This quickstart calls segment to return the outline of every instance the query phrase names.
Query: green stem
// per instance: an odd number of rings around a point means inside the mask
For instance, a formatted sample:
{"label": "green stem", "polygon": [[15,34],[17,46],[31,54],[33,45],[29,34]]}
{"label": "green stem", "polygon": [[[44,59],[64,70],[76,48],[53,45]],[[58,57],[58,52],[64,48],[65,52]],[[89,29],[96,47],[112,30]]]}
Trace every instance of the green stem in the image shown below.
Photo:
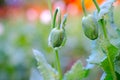
{"label": "green stem", "polygon": [[53,28],[55,28],[56,24],[56,20],[57,14],[59,10],[59,9],[58,7],[55,11],[53,18],[52,27]]}
{"label": "green stem", "polygon": [[93,0],[94,3],[98,11],[99,12],[100,12],[100,8],[96,0]]}
{"label": "green stem", "polygon": [[61,21],[61,11],[59,9],[58,21],[58,29],[60,29]]}
{"label": "green stem", "polygon": [[[113,63],[110,57],[110,55],[107,51],[107,54],[109,66],[111,70],[113,78],[113,80],[117,80],[116,75],[114,69],[114,65],[111,64]],[[104,19],[101,19],[100,21],[104,35],[105,39],[109,42],[108,36],[107,35],[107,31],[105,26],[105,22]]]}
{"label": "green stem", "polygon": [[[100,20],[100,24],[101,24],[104,35],[105,39],[109,40],[108,39],[107,32],[105,25],[104,19],[102,19]],[[93,0],[93,2],[95,5],[98,11],[98,14],[100,12],[100,8],[96,0]]]}
{"label": "green stem", "polygon": [[64,28],[67,20],[67,16],[69,15],[65,14],[63,18],[61,23],[60,28]]}
{"label": "green stem", "polygon": [[[106,28],[104,19],[102,19],[100,20],[100,24],[101,24],[104,35],[105,39],[109,40],[107,34],[107,29]],[[98,11],[98,14],[100,12],[100,8],[96,0],[93,0],[93,2],[95,5]]]}
{"label": "green stem", "polygon": [[[115,75],[114,67],[112,63],[113,63],[110,57],[110,55],[107,51],[108,62],[112,73],[113,79],[113,80],[117,80],[116,73]],[[107,41],[109,41],[107,33],[107,31],[104,19],[101,19],[100,22],[103,32],[104,36]],[[98,11],[98,14],[100,12],[100,8],[97,2],[95,1],[97,0],[93,0],[94,3]]]}
{"label": "green stem", "polygon": [[82,9],[83,11],[85,16],[87,16],[87,12],[85,7],[84,0],[81,0],[82,5]]}
{"label": "green stem", "polygon": [[58,51],[57,49],[55,50],[56,56],[56,63],[57,61],[56,65],[57,63],[57,68],[59,72],[60,80],[62,80],[62,72],[60,62]]}
{"label": "green stem", "polygon": [[107,29],[106,28],[104,19],[101,19],[100,22],[103,32],[105,39],[109,41],[107,33]]}

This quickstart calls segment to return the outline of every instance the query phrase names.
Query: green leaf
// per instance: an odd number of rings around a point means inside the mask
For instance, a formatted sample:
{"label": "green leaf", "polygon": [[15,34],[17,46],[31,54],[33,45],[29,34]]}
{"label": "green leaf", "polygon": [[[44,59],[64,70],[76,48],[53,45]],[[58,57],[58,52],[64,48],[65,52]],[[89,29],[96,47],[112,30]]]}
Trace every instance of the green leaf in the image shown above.
{"label": "green leaf", "polygon": [[120,74],[116,72],[117,80],[120,80]]}
{"label": "green leaf", "polygon": [[116,57],[115,62],[115,71],[120,74],[120,52],[119,55]]}
{"label": "green leaf", "polygon": [[120,38],[120,29],[119,28],[115,30],[117,31],[117,32]]}
{"label": "green leaf", "polygon": [[116,55],[118,55],[118,48],[117,48],[110,43],[109,42],[105,42],[108,43],[103,46],[104,52],[105,52],[107,56],[103,61],[102,63],[101,61],[101,66],[105,72],[106,74],[105,79],[102,80],[114,80],[115,76],[114,62]]}
{"label": "green leaf", "polygon": [[[101,48],[97,42],[98,41],[93,41],[91,47],[92,49],[91,54],[87,60],[88,63],[93,64],[98,64],[102,62],[106,57],[106,56],[103,52]],[[101,39],[100,36],[99,39]]]}
{"label": "green leaf", "polygon": [[[100,80],[113,80],[111,69],[108,62],[108,58],[106,58],[101,64],[102,67],[105,72],[102,76],[102,79]],[[104,76],[104,77],[103,78],[103,76]]]}
{"label": "green leaf", "polygon": [[110,26],[114,29],[118,28],[117,27],[114,20],[114,12],[113,11],[114,7],[111,7],[109,14],[108,12]]}
{"label": "green leaf", "polygon": [[44,55],[40,52],[36,50],[33,50],[34,55],[38,63],[38,69],[42,75],[44,79],[45,80],[59,80],[58,72],[53,68],[52,69],[51,65],[49,65],[44,57]]}
{"label": "green leaf", "polygon": [[103,61],[106,57],[106,55],[102,52],[103,51],[99,49],[95,49],[91,52],[93,53],[89,56],[89,59],[87,59],[88,62],[92,64],[98,64]]}
{"label": "green leaf", "polygon": [[64,75],[64,79],[62,80],[81,80],[87,76],[89,70],[84,68],[82,65],[80,60],[78,60],[72,67],[70,71],[69,71]]}
{"label": "green leaf", "polygon": [[95,13],[97,13],[97,20],[98,20],[102,19],[105,14],[108,14],[113,5],[113,2],[114,4],[115,0],[107,0],[107,1],[103,3],[100,7],[100,12],[98,14],[97,10]]}
{"label": "green leaf", "polygon": [[[109,32],[110,36],[110,40],[112,44],[114,44],[119,50],[120,48],[120,29],[118,28],[115,29],[115,31],[112,27],[111,30]],[[110,28],[109,27],[109,29],[110,29]]]}
{"label": "green leaf", "polygon": [[103,73],[101,79],[99,80],[113,80],[111,76],[106,74],[107,73]]}

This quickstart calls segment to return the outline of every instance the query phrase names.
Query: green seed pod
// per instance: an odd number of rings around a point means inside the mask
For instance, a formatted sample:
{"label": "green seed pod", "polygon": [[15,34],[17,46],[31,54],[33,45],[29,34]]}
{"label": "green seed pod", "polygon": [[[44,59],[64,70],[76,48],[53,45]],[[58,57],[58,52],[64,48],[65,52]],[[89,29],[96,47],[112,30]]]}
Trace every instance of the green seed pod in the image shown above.
{"label": "green seed pod", "polygon": [[63,28],[57,29],[59,28],[53,28],[52,31],[51,31],[48,39],[49,45],[53,47],[53,48],[60,47],[61,47],[63,42],[65,42],[63,41],[67,39],[65,39],[66,37],[65,30]]}
{"label": "green seed pod", "polygon": [[98,38],[98,23],[96,19],[95,19],[93,15],[89,15],[82,18],[82,25],[84,33],[89,39],[94,40]]}

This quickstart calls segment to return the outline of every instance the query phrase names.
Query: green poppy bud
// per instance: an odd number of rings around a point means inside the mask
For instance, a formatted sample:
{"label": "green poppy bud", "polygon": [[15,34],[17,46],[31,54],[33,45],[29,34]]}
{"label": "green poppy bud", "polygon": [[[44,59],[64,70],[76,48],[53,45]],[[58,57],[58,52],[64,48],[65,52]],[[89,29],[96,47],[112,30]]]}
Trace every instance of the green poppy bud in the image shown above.
{"label": "green poppy bud", "polygon": [[56,27],[55,29],[54,27],[50,33],[48,41],[50,46],[52,46],[54,48],[61,47],[63,42],[64,42],[66,36],[65,31],[63,28],[58,28]]}
{"label": "green poppy bud", "polygon": [[98,38],[98,23],[96,19],[95,19],[93,15],[89,15],[82,18],[82,25],[85,36],[87,36],[89,39],[94,40]]}

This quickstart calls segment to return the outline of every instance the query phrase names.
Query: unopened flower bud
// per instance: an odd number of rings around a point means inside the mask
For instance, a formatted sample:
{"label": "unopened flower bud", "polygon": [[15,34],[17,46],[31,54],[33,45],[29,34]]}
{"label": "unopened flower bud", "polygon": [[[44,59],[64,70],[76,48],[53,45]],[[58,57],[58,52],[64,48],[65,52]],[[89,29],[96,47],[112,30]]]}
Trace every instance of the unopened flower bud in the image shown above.
{"label": "unopened flower bud", "polygon": [[53,47],[54,48],[62,46],[62,42],[63,43],[65,39],[65,34],[66,36],[65,31],[63,28],[58,29],[57,26],[55,29],[54,27],[50,33],[48,41],[49,41],[49,45]]}
{"label": "unopened flower bud", "polygon": [[98,38],[98,23],[96,19],[95,19],[93,15],[89,15],[82,18],[82,25],[85,36],[87,36],[89,39],[94,40]]}

